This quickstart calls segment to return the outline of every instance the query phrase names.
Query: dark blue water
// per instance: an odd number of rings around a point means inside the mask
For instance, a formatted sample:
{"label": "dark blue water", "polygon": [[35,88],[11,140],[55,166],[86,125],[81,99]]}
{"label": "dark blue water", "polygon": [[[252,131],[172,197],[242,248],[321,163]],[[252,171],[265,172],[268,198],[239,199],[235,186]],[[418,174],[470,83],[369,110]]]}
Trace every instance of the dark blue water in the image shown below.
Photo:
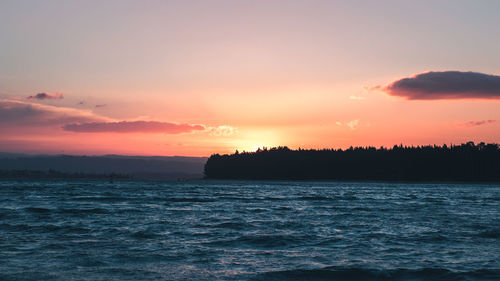
{"label": "dark blue water", "polygon": [[113,184],[104,182],[13,182],[0,182],[0,280],[500,280],[500,186],[463,184],[312,183],[299,182],[189,182],[185,183],[123,182]]}

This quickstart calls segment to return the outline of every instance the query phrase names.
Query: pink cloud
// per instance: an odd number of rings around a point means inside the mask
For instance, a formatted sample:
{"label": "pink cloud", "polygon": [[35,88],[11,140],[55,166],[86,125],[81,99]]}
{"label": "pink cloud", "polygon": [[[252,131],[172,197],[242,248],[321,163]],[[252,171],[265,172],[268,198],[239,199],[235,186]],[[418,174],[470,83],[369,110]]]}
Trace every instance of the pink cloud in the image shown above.
{"label": "pink cloud", "polygon": [[39,100],[50,100],[63,99],[63,94],[58,92],[55,93],[51,95],[51,94],[45,92],[41,92],[34,95],[27,96],[26,99],[30,100],[34,99]]}
{"label": "pink cloud", "polygon": [[42,132],[48,134],[62,129],[67,132],[82,133],[80,132],[95,133],[153,133],[176,134],[195,132],[206,132],[214,136],[226,136],[231,135],[235,132],[235,128],[228,126],[211,127],[200,124],[192,124],[156,121],[146,121],[142,120],[128,121],[122,121],[104,117],[87,110],[63,107],[59,107],[15,100],[0,100],[0,132],[4,133],[4,137],[10,132],[34,134]]}
{"label": "pink cloud", "polygon": [[195,131],[205,131],[205,126],[201,125],[183,124],[179,124],[167,122],[151,121],[120,121],[118,122],[99,122],[77,123],[64,125],[63,129],[67,131],[78,132],[103,132],[126,133],[159,133],[174,134],[187,133]]}

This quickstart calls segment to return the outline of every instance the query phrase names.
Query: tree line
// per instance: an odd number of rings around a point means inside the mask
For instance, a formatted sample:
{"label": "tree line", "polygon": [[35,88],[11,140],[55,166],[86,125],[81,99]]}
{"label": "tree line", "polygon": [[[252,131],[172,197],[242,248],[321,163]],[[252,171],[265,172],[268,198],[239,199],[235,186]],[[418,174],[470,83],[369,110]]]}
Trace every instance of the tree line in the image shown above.
{"label": "tree line", "polygon": [[89,179],[112,180],[127,180],[132,179],[132,175],[126,175],[114,173],[100,174],[93,173],[69,172],[63,172],[50,169],[45,171],[41,170],[29,170],[25,169],[23,170],[0,170],[0,179],[5,180],[42,180],[49,179],[47,180],[60,179]]}
{"label": "tree line", "polygon": [[294,180],[378,180],[401,181],[500,181],[500,152],[499,145],[495,143],[480,143],[468,142],[460,145],[444,145],[410,146],[396,145],[391,148],[359,147],[351,147],[347,149],[301,149],[293,150],[286,147],[263,148],[253,152],[246,152],[222,155],[214,154],[207,161],[204,168],[205,177],[211,179],[271,179]]}

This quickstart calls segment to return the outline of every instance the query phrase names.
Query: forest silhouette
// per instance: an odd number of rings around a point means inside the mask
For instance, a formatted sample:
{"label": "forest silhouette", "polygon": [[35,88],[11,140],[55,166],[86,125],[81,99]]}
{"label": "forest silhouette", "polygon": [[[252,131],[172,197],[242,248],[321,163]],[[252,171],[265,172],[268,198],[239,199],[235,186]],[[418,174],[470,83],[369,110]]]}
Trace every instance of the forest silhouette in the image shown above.
{"label": "forest silhouette", "polygon": [[368,180],[403,181],[500,181],[500,152],[499,145],[495,143],[486,144],[482,142],[476,145],[473,141],[458,145],[442,146],[431,145],[425,146],[410,146],[396,145],[391,148],[359,147],[351,147],[347,149],[303,149],[293,150],[286,147],[263,148],[253,152],[246,152],[222,155],[214,154],[207,161],[204,169],[205,177],[209,179],[250,179],[303,180]]}

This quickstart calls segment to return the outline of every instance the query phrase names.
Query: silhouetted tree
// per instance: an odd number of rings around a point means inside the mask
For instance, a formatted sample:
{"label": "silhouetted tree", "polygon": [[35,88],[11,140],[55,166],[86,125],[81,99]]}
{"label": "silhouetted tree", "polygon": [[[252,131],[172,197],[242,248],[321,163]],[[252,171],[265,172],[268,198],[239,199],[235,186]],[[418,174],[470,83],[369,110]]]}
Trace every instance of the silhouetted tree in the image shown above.
{"label": "silhouetted tree", "polygon": [[222,179],[251,179],[328,180],[390,180],[413,181],[500,181],[500,150],[498,144],[491,144],[468,142],[460,145],[426,146],[411,146],[395,145],[390,149],[382,147],[350,147],[346,150],[338,149],[307,150],[302,148],[293,151],[287,147],[262,148],[254,152],[245,152],[228,155],[213,154],[205,164],[205,178]]}

